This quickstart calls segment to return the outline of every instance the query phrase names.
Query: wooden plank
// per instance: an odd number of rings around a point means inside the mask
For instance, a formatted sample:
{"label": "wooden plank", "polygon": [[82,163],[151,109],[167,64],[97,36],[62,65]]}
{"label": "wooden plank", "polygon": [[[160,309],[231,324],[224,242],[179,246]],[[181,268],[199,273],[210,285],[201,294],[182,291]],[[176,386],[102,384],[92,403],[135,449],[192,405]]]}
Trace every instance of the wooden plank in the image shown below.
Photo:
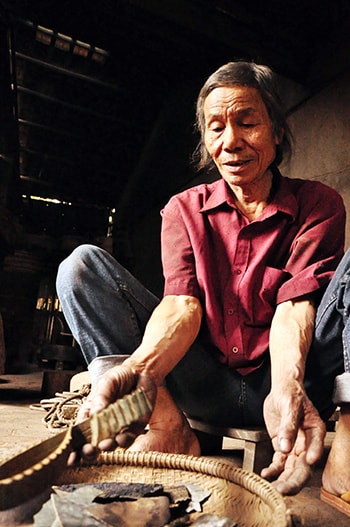
{"label": "wooden plank", "polygon": [[205,423],[201,421],[190,418],[188,418],[188,422],[193,429],[201,431],[209,434],[228,437],[243,440],[247,440],[255,442],[268,440],[269,438],[268,434],[266,430],[262,428],[243,428],[225,427],[217,426]]}

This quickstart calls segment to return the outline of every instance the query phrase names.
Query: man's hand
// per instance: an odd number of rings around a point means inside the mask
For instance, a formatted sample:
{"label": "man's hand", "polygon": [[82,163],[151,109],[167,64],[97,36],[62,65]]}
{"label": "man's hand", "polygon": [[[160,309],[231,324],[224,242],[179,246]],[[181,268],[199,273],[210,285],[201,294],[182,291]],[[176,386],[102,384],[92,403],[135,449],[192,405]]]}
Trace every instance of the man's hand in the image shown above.
{"label": "man's hand", "polygon": [[[136,374],[132,369],[122,365],[111,368],[106,372],[92,389],[88,397],[82,406],[77,417],[77,423],[87,419],[92,415],[104,409],[110,404],[135,389],[143,388],[148,397],[152,406],[154,406],[157,391],[155,383],[150,377]],[[101,441],[97,449],[90,444],[86,444],[82,447],[81,452],[73,452],[68,460],[68,465],[73,465],[80,456],[87,462],[93,462],[96,458],[99,450],[110,450],[120,446],[126,448],[130,446],[137,436],[143,432],[147,422],[146,418],[142,418],[125,429],[116,432],[116,436],[112,438]]]}
{"label": "man's hand", "polygon": [[311,466],[322,456],[326,428],[317,411],[307,396],[303,388],[298,382],[294,381],[283,387],[283,391],[279,394],[271,392],[266,399],[264,405],[264,416],[267,429],[272,440],[273,447],[275,451],[271,464],[261,472],[261,476],[270,480],[274,480],[272,484],[279,492],[285,495],[296,494],[305,485],[311,474]]}

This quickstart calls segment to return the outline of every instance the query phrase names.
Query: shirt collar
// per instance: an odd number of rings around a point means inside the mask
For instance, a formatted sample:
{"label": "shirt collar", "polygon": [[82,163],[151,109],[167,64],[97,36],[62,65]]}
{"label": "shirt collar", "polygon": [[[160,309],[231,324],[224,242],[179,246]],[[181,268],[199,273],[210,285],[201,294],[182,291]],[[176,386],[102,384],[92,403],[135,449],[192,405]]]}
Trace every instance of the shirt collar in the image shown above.
{"label": "shirt collar", "polygon": [[222,178],[216,182],[214,188],[213,192],[211,193],[203,207],[200,210],[200,212],[208,212],[219,207],[220,206],[225,203],[229,204],[232,207],[236,208],[234,203],[234,199],[231,191],[223,178]]}
{"label": "shirt collar", "polygon": [[[284,177],[280,174],[279,170],[275,168],[273,184],[275,189],[276,189],[272,200],[265,210],[262,216],[270,216],[279,211],[289,215],[293,220],[297,217],[298,205],[295,196],[290,187],[288,178]],[[200,212],[209,212],[217,208],[226,203],[231,207],[236,208],[233,196],[225,180],[221,178],[216,183],[213,191],[208,198],[206,202],[200,210]]]}

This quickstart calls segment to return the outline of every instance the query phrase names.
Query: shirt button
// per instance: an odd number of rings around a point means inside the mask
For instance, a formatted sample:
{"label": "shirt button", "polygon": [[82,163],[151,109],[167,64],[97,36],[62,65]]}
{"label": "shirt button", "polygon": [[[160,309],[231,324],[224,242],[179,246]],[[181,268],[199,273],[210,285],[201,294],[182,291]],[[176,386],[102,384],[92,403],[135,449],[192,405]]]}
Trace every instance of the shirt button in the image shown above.
{"label": "shirt button", "polygon": [[227,311],[227,312],[229,315],[233,315],[234,311],[232,308],[229,308]]}
{"label": "shirt button", "polygon": [[236,346],[232,348],[232,352],[236,354],[237,352],[238,354],[239,349],[238,351],[238,346],[237,348]]}
{"label": "shirt button", "polygon": [[241,274],[241,270],[240,269],[236,269],[235,271],[234,269],[234,273],[237,275]]}

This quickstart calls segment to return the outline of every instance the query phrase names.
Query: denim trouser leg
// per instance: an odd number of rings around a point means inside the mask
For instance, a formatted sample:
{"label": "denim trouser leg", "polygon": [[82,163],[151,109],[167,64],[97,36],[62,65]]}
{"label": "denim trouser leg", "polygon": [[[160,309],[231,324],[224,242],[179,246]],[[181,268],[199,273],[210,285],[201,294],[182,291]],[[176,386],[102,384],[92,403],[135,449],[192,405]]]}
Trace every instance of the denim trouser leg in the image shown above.
{"label": "denim trouser leg", "polygon": [[[57,292],[65,317],[74,337],[80,346],[88,366],[94,361],[94,365],[99,369],[102,362],[108,367],[121,361],[116,357],[131,354],[140,344],[147,322],[152,312],[160,300],[144,287],[107,252],[92,245],[82,245],[73,251],[71,255],[60,264],[57,279]],[[110,361],[98,361],[105,356],[111,357]]]}
{"label": "denim trouser leg", "polygon": [[167,377],[167,385],[174,399],[180,408],[191,417],[213,424],[225,426],[264,426],[263,411],[263,403],[270,390],[270,364],[267,358],[262,366],[253,372],[243,377],[233,369],[224,364],[219,363],[211,350],[204,346],[197,340],[186,355],[171,372]]}
{"label": "denim trouser leg", "polygon": [[325,410],[327,415],[327,401],[331,397],[334,389],[333,402],[337,405],[343,402],[350,402],[350,275],[350,250],[348,250],[339,265],[324,295],[317,311],[316,321],[313,344],[310,351],[305,384],[312,399],[322,415]]}

